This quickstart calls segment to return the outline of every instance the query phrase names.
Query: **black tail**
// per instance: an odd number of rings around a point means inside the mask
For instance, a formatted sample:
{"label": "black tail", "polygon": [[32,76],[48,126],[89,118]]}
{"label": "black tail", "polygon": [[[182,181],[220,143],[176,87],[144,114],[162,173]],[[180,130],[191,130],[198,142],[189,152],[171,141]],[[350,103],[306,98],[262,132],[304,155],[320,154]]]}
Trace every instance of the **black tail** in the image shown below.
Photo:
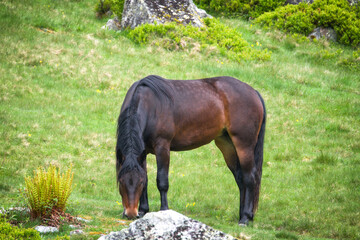
{"label": "black tail", "polygon": [[262,97],[259,92],[257,92],[262,103],[263,107],[263,113],[264,111],[263,119],[260,131],[258,136],[258,140],[255,147],[254,151],[254,155],[256,167],[257,168],[256,177],[256,182],[254,194],[253,211],[253,213],[255,213],[257,209],[259,200],[260,189],[262,173],[263,156],[264,138],[265,134],[266,118],[266,110],[264,101]]}

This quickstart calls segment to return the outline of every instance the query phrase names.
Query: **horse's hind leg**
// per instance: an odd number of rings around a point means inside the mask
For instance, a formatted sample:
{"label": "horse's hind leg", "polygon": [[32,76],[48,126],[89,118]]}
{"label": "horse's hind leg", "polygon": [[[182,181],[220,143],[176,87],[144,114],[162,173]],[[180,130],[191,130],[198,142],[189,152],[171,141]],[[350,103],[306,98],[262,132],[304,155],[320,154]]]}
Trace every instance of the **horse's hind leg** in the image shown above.
{"label": "horse's hind leg", "polygon": [[236,151],[239,161],[240,166],[243,185],[243,193],[241,197],[242,205],[244,210],[241,211],[239,224],[244,225],[248,224],[248,222],[253,220],[254,214],[255,187],[256,183],[256,166],[254,158],[254,145],[247,143],[249,142],[245,143],[236,137],[232,136],[232,141],[236,149]]}
{"label": "horse's hind leg", "polygon": [[245,194],[243,180],[242,172],[240,166],[240,164],[236,150],[229,136],[227,134],[222,136],[215,139],[215,143],[222,153],[228,167],[230,169],[234,176],[236,182],[238,186],[240,193],[240,206],[239,213],[240,219],[243,214],[244,210]]}

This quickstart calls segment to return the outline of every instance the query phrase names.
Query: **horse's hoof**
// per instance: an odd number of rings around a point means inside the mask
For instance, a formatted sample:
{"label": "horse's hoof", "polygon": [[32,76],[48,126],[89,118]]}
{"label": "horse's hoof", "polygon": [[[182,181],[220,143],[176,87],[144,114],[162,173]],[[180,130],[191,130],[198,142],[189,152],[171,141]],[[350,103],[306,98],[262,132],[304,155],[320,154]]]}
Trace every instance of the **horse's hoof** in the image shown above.
{"label": "horse's hoof", "polygon": [[249,225],[249,220],[247,219],[243,219],[239,221],[238,225],[241,227],[245,227]]}

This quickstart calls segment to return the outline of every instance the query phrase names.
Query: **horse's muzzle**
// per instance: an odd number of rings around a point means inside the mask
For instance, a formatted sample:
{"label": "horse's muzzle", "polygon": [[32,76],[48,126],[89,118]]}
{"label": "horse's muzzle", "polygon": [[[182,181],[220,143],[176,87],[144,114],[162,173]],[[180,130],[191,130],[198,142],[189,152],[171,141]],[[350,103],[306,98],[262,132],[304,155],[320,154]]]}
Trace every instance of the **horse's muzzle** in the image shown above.
{"label": "horse's muzzle", "polygon": [[140,217],[138,213],[137,209],[124,209],[123,216],[129,219],[135,219]]}

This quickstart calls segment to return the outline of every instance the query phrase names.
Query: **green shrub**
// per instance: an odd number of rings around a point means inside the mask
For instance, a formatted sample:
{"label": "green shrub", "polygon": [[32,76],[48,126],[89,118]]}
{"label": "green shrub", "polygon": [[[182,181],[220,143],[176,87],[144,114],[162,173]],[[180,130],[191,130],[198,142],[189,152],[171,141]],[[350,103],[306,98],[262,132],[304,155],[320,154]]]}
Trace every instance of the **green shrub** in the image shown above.
{"label": "green shrub", "polygon": [[109,0],[111,5],[111,7],[110,7],[113,13],[120,19],[122,18],[122,11],[123,13],[124,4],[125,0]]}
{"label": "green shrub", "polygon": [[256,19],[255,22],[267,27],[272,27],[292,33],[299,33],[307,35],[316,27],[332,27],[335,31],[337,33],[339,42],[346,45],[358,46],[360,43],[360,20],[355,6],[351,7],[346,0],[315,0],[313,4],[302,3],[298,5],[289,5],[278,8],[272,12],[265,13]]}
{"label": "green shrub", "polygon": [[99,0],[99,1],[95,6],[95,11],[97,15],[98,16],[100,17],[110,10],[120,19],[121,19],[124,6],[124,1],[126,0]]}
{"label": "green shrub", "polygon": [[6,222],[4,217],[0,214],[0,240],[18,240],[22,239],[27,240],[40,240],[41,238],[39,234],[36,230],[32,229],[26,229],[13,226]]}
{"label": "green shrub", "polygon": [[239,14],[249,16],[255,18],[261,15],[262,13],[272,11],[280,6],[282,6],[285,4],[285,0],[195,0],[194,2],[199,5],[199,7],[203,8],[209,11],[219,12],[229,14]]}
{"label": "green shrub", "polygon": [[25,177],[26,192],[25,193],[27,203],[30,209],[31,214],[34,218],[39,217],[43,217],[49,215],[52,209],[62,212],[66,210],[66,203],[70,194],[72,191],[72,181],[73,179],[72,166],[67,170],[66,174],[60,174],[60,169],[58,169],[52,165],[48,169],[46,172],[43,168],[38,168],[34,173],[34,177]]}
{"label": "green shrub", "polygon": [[141,44],[147,44],[152,42],[159,43],[157,39],[162,38],[161,45],[162,46],[170,50],[177,49],[184,49],[194,43],[198,43],[202,48],[215,47],[223,55],[229,59],[240,62],[243,60],[251,60],[255,59],[260,60],[266,60],[270,59],[271,53],[267,49],[261,50],[250,47],[249,43],[244,40],[239,32],[222,24],[217,19],[204,19],[206,27],[200,29],[191,25],[183,26],[175,23],[161,24],[148,24],[142,25],[129,32],[129,38],[135,42]]}
{"label": "green shrub", "polygon": [[111,0],[99,0],[97,4],[95,6],[95,11],[98,17],[101,17],[109,11],[111,7]]}
{"label": "green shrub", "polygon": [[281,30],[285,30],[293,33],[310,34],[315,27],[311,20],[310,15],[312,11],[310,4],[301,3],[298,5],[288,5],[284,7],[281,7],[272,12],[265,13],[255,20],[256,23],[260,23],[265,26],[270,27],[274,27]]}

